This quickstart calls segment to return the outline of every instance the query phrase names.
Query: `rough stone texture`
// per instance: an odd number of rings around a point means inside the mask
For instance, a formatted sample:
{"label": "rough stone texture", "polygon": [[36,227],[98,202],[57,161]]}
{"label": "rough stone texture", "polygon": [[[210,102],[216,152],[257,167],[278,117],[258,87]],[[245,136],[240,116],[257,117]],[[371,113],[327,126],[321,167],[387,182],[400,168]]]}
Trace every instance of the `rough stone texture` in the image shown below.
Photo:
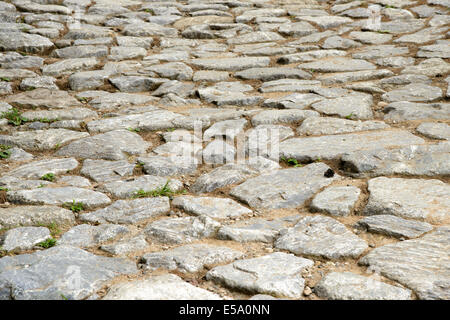
{"label": "rough stone texture", "polygon": [[377,248],[373,250],[359,261],[360,264],[366,265],[379,272],[383,275],[398,282],[411,289],[417,294],[420,299],[432,300],[436,299],[449,300],[449,285],[448,280],[450,275],[447,267],[449,263],[448,246],[450,231],[449,227],[440,227],[436,231],[426,235],[419,239],[415,239],[387,245]]}
{"label": "rough stone texture", "polygon": [[148,198],[129,200],[118,200],[109,206],[99,210],[81,215],[80,220],[93,223],[109,223],[132,224],[137,223],[156,216],[168,213],[170,209],[168,197],[158,197],[156,198]]}
{"label": "rough stone texture", "polygon": [[267,243],[271,243],[275,240],[279,233],[285,226],[285,222],[278,219],[271,221],[260,219],[252,219],[242,222],[238,222],[234,224],[221,227],[217,235],[219,239],[230,240],[241,242],[245,242],[258,241]]}
{"label": "rough stone texture", "polygon": [[429,224],[424,222],[408,220],[394,216],[390,215],[378,215],[366,217],[358,221],[357,226],[366,230],[373,233],[379,233],[398,238],[416,238],[427,232],[431,231],[434,228]]}
{"label": "rough stone texture", "polygon": [[338,259],[351,257],[356,258],[360,256],[368,247],[367,243],[348,230],[343,224],[332,218],[316,215],[318,216],[310,216],[300,219],[298,223],[292,228],[285,230],[275,242],[275,246],[280,249],[284,249],[299,255],[304,255],[322,257],[330,259]]}
{"label": "rough stone texture", "polygon": [[345,216],[349,215],[353,207],[358,199],[361,192],[359,188],[352,186],[344,186],[340,187],[330,187],[321,192],[315,196],[311,203],[310,207],[314,211],[324,212],[334,216]]}
{"label": "rough stone texture", "polygon": [[296,138],[288,139],[280,143],[279,148],[282,156],[286,158],[295,158],[301,161],[310,161],[318,159],[330,160],[335,159],[345,153],[349,153],[355,151],[360,151],[383,147],[404,146],[414,144],[423,144],[424,140],[406,131],[398,130],[393,131],[374,131],[363,133],[354,133],[339,135],[332,135],[316,137],[300,138]]}
{"label": "rough stone texture", "polygon": [[159,220],[148,225],[145,230],[146,235],[151,239],[152,238],[162,243],[176,244],[185,243],[189,243],[202,238],[214,236],[220,226],[220,224],[208,217],[201,217],[187,217],[163,219]]}
{"label": "rough stone texture", "polygon": [[83,163],[80,173],[88,177],[97,182],[104,182],[115,181],[125,176],[131,175],[135,166],[134,164],[130,164],[125,160],[112,161],[102,160],[97,160],[85,159]]}
{"label": "rough stone texture", "polygon": [[108,293],[103,299],[106,300],[221,300],[221,297],[209,291],[194,286],[184,281],[176,275],[170,274],[165,275],[158,275],[145,280],[138,280],[131,282],[120,283],[111,287]]}
{"label": "rough stone texture", "polygon": [[69,210],[53,206],[16,206],[9,208],[0,208],[0,228],[12,228],[22,226],[29,226],[50,225],[53,223],[62,226],[69,226],[75,224],[75,219],[73,213]]}
{"label": "rough stone texture", "polygon": [[15,146],[31,151],[44,151],[53,149],[58,146],[71,141],[80,139],[90,136],[85,132],[79,132],[63,129],[49,129],[45,130],[41,130],[17,132],[12,136],[6,135],[0,135],[0,144]]}
{"label": "rough stone texture", "polygon": [[92,295],[111,279],[122,274],[130,275],[138,272],[135,263],[129,260],[103,257],[95,255],[80,249],[69,246],[57,246],[50,249],[29,254],[0,258],[0,300],[63,300],[64,298],[77,300],[87,298]]}
{"label": "rough stone texture", "polygon": [[450,193],[450,186],[439,180],[434,180],[395,178],[380,177],[369,180],[368,185],[368,189],[370,193],[369,201],[364,210],[365,215],[390,214],[406,218],[410,218],[424,220],[432,222],[442,222],[449,221]]}
{"label": "rough stone texture", "polygon": [[68,171],[75,169],[78,165],[78,161],[73,158],[66,158],[62,159],[56,159],[35,161],[19,167],[15,169],[8,172],[8,176],[27,179],[40,178],[46,174],[50,173],[55,174],[65,173]]}
{"label": "rough stone texture", "polygon": [[271,173],[263,174],[257,177],[249,179],[231,190],[230,194],[254,208],[293,208],[301,205],[316,192],[323,187],[328,185],[340,177],[337,174],[330,178],[324,177],[324,173],[330,168],[322,163],[315,163],[304,167],[281,170]]}
{"label": "rough stone texture", "polygon": [[444,123],[433,123],[429,122],[431,123],[423,123],[417,127],[416,131],[430,138],[435,139],[450,140],[450,127],[448,124]]}
{"label": "rough stone texture", "polygon": [[3,240],[0,247],[4,250],[9,251],[16,251],[27,250],[31,249],[36,245],[46,240],[51,238],[50,232],[47,228],[43,227],[20,227],[7,231],[3,236]]}
{"label": "rough stone texture", "polygon": [[433,145],[412,145],[394,149],[386,148],[357,151],[344,154],[341,156],[342,166],[347,173],[353,176],[361,177],[368,176],[376,176],[398,174],[402,174],[412,176],[418,176],[422,175],[429,176],[448,175],[450,172],[450,165],[447,160],[450,149],[450,145],[447,141]]}
{"label": "rough stone texture", "polygon": [[214,219],[223,219],[232,217],[236,217],[247,214],[251,213],[252,211],[232,200],[224,198],[202,197],[182,196],[178,196],[171,202],[174,207],[180,208],[187,212],[200,216],[207,216]]}
{"label": "rough stone texture", "polygon": [[311,260],[280,252],[256,258],[236,261],[228,265],[216,267],[209,271],[206,276],[207,280],[211,280],[224,285],[233,289],[254,293],[266,294],[283,297],[300,298],[302,294],[305,280],[300,275],[302,270],[314,264]]}
{"label": "rough stone texture", "polygon": [[327,135],[334,134],[349,133],[359,131],[363,131],[384,129],[390,127],[382,121],[354,121],[347,119],[342,119],[327,117],[312,117],[304,120],[297,130],[297,133],[301,135]]}
{"label": "rough stone texture", "polygon": [[138,134],[125,130],[115,130],[103,134],[87,137],[71,143],[68,145],[58,150],[56,154],[62,156],[72,156],[78,158],[102,159],[109,160],[119,160],[126,159],[126,153],[131,154],[138,154],[145,153],[150,144],[142,139]]}
{"label": "rough stone texture", "polygon": [[45,187],[32,190],[26,190],[8,191],[7,194],[8,201],[19,204],[40,205],[62,205],[66,203],[79,202],[83,203],[84,206],[88,208],[108,204],[112,201],[105,194],[90,190],[74,187],[58,187],[56,188]]}
{"label": "rough stone texture", "polygon": [[164,269],[180,271],[184,273],[196,272],[200,271],[205,267],[227,263],[236,259],[244,257],[242,252],[225,247],[221,247],[209,245],[196,244],[177,247],[174,249],[162,252],[156,252],[147,254],[143,256],[142,261],[148,269],[155,270],[160,268]]}
{"label": "rough stone texture", "polygon": [[103,224],[99,226],[93,226],[86,224],[81,224],[72,228],[68,231],[62,235],[57,244],[67,245],[85,248],[86,247],[91,247],[113,239],[121,235],[128,233],[129,231],[127,227],[118,225],[110,224]]}
{"label": "rough stone texture", "polygon": [[314,288],[316,294],[321,297],[334,300],[411,300],[411,292],[410,290],[387,284],[369,277],[362,276],[348,272],[331,272],[324,277]]}
{"label": "rough stone texture", "polygon": [[124,180],[109,182],[104,184],[102,188],[107,192],[111,193],[114,196],[120,198],[126,198],[135,196],[137,191],[140,190],[147,192],[155,190],[161,188],[167,184],[171,191],[177,191],[181,189],[182,185],[180,181],[157,176],[148,175],[144,175],[131,180]]}

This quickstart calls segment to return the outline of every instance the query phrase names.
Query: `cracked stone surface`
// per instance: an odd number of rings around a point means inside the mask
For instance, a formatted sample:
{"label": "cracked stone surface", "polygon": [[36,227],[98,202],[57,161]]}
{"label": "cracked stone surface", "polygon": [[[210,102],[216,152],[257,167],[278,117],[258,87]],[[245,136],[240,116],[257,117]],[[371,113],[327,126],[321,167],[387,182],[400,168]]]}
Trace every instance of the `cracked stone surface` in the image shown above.
{"label": "cracked stone surface", "polygon": [[[7,250],[0,248],[0,299],[9,299],[117,299],[339,299],[448,299],[450,286],[446,231],[449,226],[450,120],[449,0],[338,0],[167,1],[131,0],[7,0],[0,3],[0,239],[7,239]],[[47,231],[56,242],[55,247],[42,248],[22,230]],[[82,284],[74,289],[72,279],[80,271]],[[370,15],[372,6],[379,8],[379,16]],[[153,255],[147,268],[141,258]],[[13,238],[19,245],[8,245]]]}

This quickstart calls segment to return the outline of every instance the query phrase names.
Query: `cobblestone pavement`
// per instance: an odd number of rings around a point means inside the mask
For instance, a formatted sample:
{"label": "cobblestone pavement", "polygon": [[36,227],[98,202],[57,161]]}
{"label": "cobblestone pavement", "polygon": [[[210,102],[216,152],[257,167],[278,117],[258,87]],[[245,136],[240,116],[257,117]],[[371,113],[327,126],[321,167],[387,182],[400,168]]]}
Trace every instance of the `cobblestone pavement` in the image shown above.
{"label": "cobblestone pavement", "polygon": [[450,127],[449,0],[373,0],[369,1],[273,0],[0,0],[0,259],[0,299],[450,299]]}

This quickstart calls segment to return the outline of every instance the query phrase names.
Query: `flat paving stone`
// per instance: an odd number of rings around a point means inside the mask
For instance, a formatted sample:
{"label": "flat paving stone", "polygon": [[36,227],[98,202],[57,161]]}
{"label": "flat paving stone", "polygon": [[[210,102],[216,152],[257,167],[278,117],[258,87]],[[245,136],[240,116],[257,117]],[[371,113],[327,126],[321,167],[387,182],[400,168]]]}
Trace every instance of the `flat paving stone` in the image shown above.
{"label": "flat paving stone", "polygon": [[435,139],[450,140],[450,127],[448,124],[444,123],[435,123],[430,122],[426,123],[423,123],[418,126],[416,130],[420,133],[430,138]]}
{"label": "flat paving stone", "polygon": [[296,130],[299,135],[323,135],[338,134],[355,132],[362,131],[377,130],[389,128],[390,126],[381,121],[367,121],[343,119],[328,117],[312,117],[304,120],[300,126]]}
{"label": "flat paving stone", "polygon": [[317,295],[321,297],[333,300],[411,300],[411,290],[402,288],[397,286],[390,285],[374,279],[349,272],[329,272],[314,288],[314,290]]}
{"label": "flat paving stone", "polygon": [[7,172],[7,175],[19,178],[30,179],[39,179],[46,174],[51,173],[55,175],[67,172],[76,168],[79,164],[77,160],[73,158],[64,158],[60,159],[55,159],[34,161]]}
{"label": "flat paving stone", "polygon": [[447,267],[449,263],[448,252],[448,246],[450,231],[449,227],[440,227],[435,231],[420,238],[386,245],[373,250],[359,261],[359,264],[369,266],[372,270],[376,270],[384,276],[400,283],[413,291],[420,299],[429,300],[444,300],[449,298],[449,289],[448,280],[450,275]]}
{"label": "flat paving stone", "polygon": [[78,248],[67,246],[57,246],[52,248],[34,253],[1,258],[0,263],[0,296],[2,300],[61,300],[65,298],[73,300],[85,299],[91,296],[111,279],[120,275],[135,275],[138,271],[134,262],[130,260],[98,256]]}
{"label": "flat paving stone", "polygon": [[84,248],[91,247],[98,245],[104,242],[108,241],[125,234],[129,232],[128,228],[124,226],[111,224],[103,224],[99,226],[94,226],[86,224],[81,224],[72,228],[68,231],[64,233],[58,241],[58,244],[63,245],[67,245]]}
{"label": "flat paving stone", "polygon": [[144,255],[141,260],[147,269],[154,270],[159,269],[176,270],[185,273],[199,272],[205,267],[221,264],[228,263],[236,259],[242,258],[244,255],[242,252],[226,247],[201,244],[193,244],[177,247],[177,248],[161,252],[155,252]]}
{"label": "flat paving stone", "polygon": [[423,103],[405,102],[401,102],[394,102],[387,105],[383,110],[385,120],[396,120],[400,121],[409,120],[432,119],[447,119],[450,115],[450,103],[433,103],[429,104]]}
{"label": "flat paving stone", "polygon": [[398,130],[400,131],[372,131],[361,133],[354,133],[338,135],[327,135],[318,137],[296,138],[292,138],[281,142],[279,146],[280,150],[280,156],[287,158],[294,158],[300,161],[312,161],[318,159],[330,160],[335,159],[346,153],[357,151],[369,150],[382,147],[407,146],[411,144],[423,144],[424,140],[406,131]]}
{"label": "flat paving stone", "polygon": [[192,174],[196,172],[198,164],[198,159],[192,157],[182,156],[145,156],[137,158],[137,160],[143,167],[143,169],[146,174],[158,176],[177,176],[187,174]]}
{"label": "flat paving stone", "polygon": [[362,239],[357,236],[347,229],[345,225],[332,218],[317,215],[315,216],[308,216],[300,219],[294,227],[286,230],[280,234],[280,236],[275,243],[275,248],[287,250],[298,255],[304,255],[320,257],[324,257],[328,259],[357,258],[368,248],[368,244]]}
{"label": "flat paving stone", "polygon": [[197,217],[190,217],[172,218],[162,219],[147,225],[144,231],[147,236],[147,241],[153,241],[155,240],[162,243],[175,244],[190,243],[197,240],[205,238],[213,237],[217,232],[220,227],[220,223],[208,217],[201,216]]}
{"label": "flat paving stone", "polygon": [[355,94],[346,96],[323,100],[312,104],[313,109],[327,115],[336,115],[347,118],[352,119],[370,119],[374,116],[371,108],[373,101],[372,96],[368,94]]}
{"label": "flat paving stone", "polygon": [[200,216],[207,216],[214,219],[224,219],[232,217],[238,217],[252,212],[251,210],[239,204],[231,199],[223,198],[205,197],[179,196],[172,201],[172,206],[183,209],[186,212]]}
{"label": "flat paving stone", "polygon": [[142,190],[146,192],[152,191],[163,187],[167,184],[168,187],[174,192],[179,190],[182,188],[182,184],[180,181],[173,179],[169,179],[165,177],[154,176],[150,175],[144,175],[138,177],[127,180],[121,180],[109,182],[104,184],[101,188],[107,192],[111,193],[114,196],[120,198],[127,198],[135,196],[137,191]]}
{"label": "flat paving stone", "polygon": [[16,206],[8,208],[0,208],[0,228],[5,228],[5,229],[23,226],[23,227],[34,226],[44,226],[54,224],[58,226],[70,226],[75,224],[75,218],[73,213],[69,210],[55,206],[51,206],[47,205],[43,206],[36,205],[34,206]]}
{"label": "flat paving stone", "polygon": [[244,221],[240,221],[231,225],[222,226],[219,230],[217,237],[224,240],[231,240],[241,242],[256,242],[273,243],[278,236],[281,230],[287,227],[287,222],[280,219],[270,221],[257,218]]}
{"label": "flat paving stone", "polygon": [[327,213],[334,216],[348,216],[354,206],[360,195],[361,191],[358,187],[350,186],[344,186],[340,187],[329,187],[324,190],[316,195],[313,199],[310,206],[311,210],[321,212]]}
{"label": "flat paving stone", "polygon": [[433,229],[432,225],[424,222],[408,220],[391,215],[376,215],[363,218],[357,222],[356,226],[360,228],[365,229],[369,232],[373,233],[377,233],[398,238],[416,238]]}
{"label": "flat paving stone", "polygon": [[257,258],[242,260],[238,260],[228,265],[215,267],[206,274],[207,279],[224,285],[233,289],[254,293],[267,294],[278,297],[301,298],[305,282],[301,275],[302,270],[313,265],[313,261],[285,253],[278,252]]}
{"label": "flat paving stone", "polygon": [[93,136],[89,136],[71,143],[70,144],[59,149],[56,153],[56,155],[63,156],[72,156],[78,158],[83,158],[111,160],[122,160],[127,158],[127,154],[140,154],[145,153],[150,144],[142,139],[138,134],[125,130],[115,130]]}
{"label": "flat paving stone", "polygon": [[40,151],[51,150],[60,145],[76,140],[88,137],[90,135],[85,132],[80,132],[64,129],[49,129],[45,130],[23,131],[16,132],[12,135],[0,135],[0,143],[5,145],[16,146],[28,151]]}
{"label": "flat paving stone", "polygon": [[411,176],[420,176],[422,175],[431,177],[442,175],[448,175],[450,172],[450,166],[447,160],[450,149],[450,145],[446,142],[433,145],[411,145],[393,149],[391,148],[379,148],[368,150],[357,151],[343,154],[341,158],[342,166],[347,174],[357,177],[373,177],[377,176],[399,174]]}
{"label": "flat paving stone", "polygon": [[444,95],[441,89],[437,87],[420,84],[411,84],[402,88],[385,93],[382,97],[383,100],[389,102],[403,101],[418,102],[430,102],[440,98]]}
{"label": "flat paving stone", "polygon": [[[449,200],[450,186],[439,180],[435,180],[395,178],[380,177],[369,180],[368,185],[368,189],[370,193],[369,201],[364,210],[365,215],[389,214],[405,218],[410,218],[423,220],[431,222],[441,222],[448,221],[449,217],[449,209],[450,204]],[[412,193],[416,197],[411,197]]]}
{"label": "flat paving stone", "polygon": [[246,203],[253,208],[292,208],[303,205],[305,201],[311,197],[317,191],[333,182],[334,180],[339,179],[338,175],[328,178],[323,175],[330,168],[322,163],[314,163],[301,168],[295,168],[280,170],[270,173],[263,174],[257,177],[248,179],[243,183],[238,186],[233,188],[230,192],[231,195]]}
{"label": "flat paving stone", "polygon": [[3,238],[1,245],[2,250],[11,251],[17,251],[28,250],[33,249],[34,246],[46,240],[51,238],[49,229],[42,227],[20,227],[8,231],[2,236]]}
{"label": "flat paving stone", "polygon": [[162,215],[169,212],[170,208],[168,197],[158,197],[154,198],[147,198],[128,200],[118,200],[107,207],[91,212],[80,215],[79,217],[83,222],[98,223],[107,223],[130,224],[138,223],[154,217]]}
{"label": "flat paving stone", "polygon": [[232,58],[210,59],[194,59],[190,61],[190,64],[198,68],[206,70],[233,71],[238,71],[251,68],[263,67],[267,67],[270,62],[270,58],[266,57],[240,57],[236,58]]}
{"label": "flat paving stone", "polygon": [[201,288],[196,287],[184,281],[178,276],[171,274],[164,275],[157,275],[145,280],[137,280],[130,282],[120,283],[111,287],[108,293],[102,300],[221,300],[221,297],[216,294]]}
{"label": "flat paving stone", "polygon": [[118,241],[112,244],[100,245],[100,249],[111,254],[118,256],[126,255],[130,253],[147,249],[149,245],[142,234],[131,239],[127,239]]}
{"label": "flat paving stone", "polygon": [[38,189],[28,190],[7,191],[7,197],[8,201],[19,204],[38,205],[62,205],[66,203],[72,203],[73,201],[83,203],[84,206],[88,208],[109,204],[111,201],[108,196],[99,192],[81,188],[73,187],[58,187],[54,188],[48,187],[43,187]]}
{"label": "flat paving stone", "polygon": [[119,180],[123,177],[127,176],[132,175],[133,171],[135,167],[135,164],[131,164],[124,160],[111,161],[105,160],[99,160],[85,159],[83,163],[80,173],[85,176],[88,177],[96,182],[107,182]]}
{"label": "flat paving stone", "polygon": [[330,57],[328,58],[322,59],[312,62],[298,65],[298,68],[309,70],[313,69],[312,70],[320,72],[343,72],[363,70],[369,70],[377,68],[373,64],[364,60],[357,59],[353,59],[341,57]]}

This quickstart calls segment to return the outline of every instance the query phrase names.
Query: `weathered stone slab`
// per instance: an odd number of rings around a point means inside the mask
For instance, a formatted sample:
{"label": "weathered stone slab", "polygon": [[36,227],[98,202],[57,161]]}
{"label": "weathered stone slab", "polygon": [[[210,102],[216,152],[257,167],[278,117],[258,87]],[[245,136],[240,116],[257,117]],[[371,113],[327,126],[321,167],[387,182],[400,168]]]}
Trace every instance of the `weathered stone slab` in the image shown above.
{"label": "weathered stone slab", "polygon": [[432,225],[424,222],[408,220],[400,218],[395,216],[389,215],[376,215],[363,218],[357,222],[356,226],[360,228],[365,229],[369,232],[374,233],[378,233],[398,238],[416,238],[427,232],[431,231],[433,229]]}
{"label": "weathered stone slab", "polygon": [[209,59],[193,59],[189,63],[198,68],[208,70],[231,71],[238,71],[251,68],[266,67],[270,64],[270,58],[266,57],[240,57],[236,58],[231,58]]}
{"label": "weathered stone slab", "polygon": [[313,109],[327,115],[339,115],[337,116],[353,119],[369,119],[373,117],[373,115],[371,107],[373,103],[372,95],[360,93],[358,94],[350,94],[346,96],[342,97],[338,97],[333,99],[324,99],[311,105]]}
{"label": "weathered stone slab", "polygon": [[187,212],[200,216],[207,216],[211,218],[223,219],[233,217],[237,217],[242,215],[251,213],[251,210],[239,204],[231,199],[225,198],[204,197],[180,196],[171,201],[174,207],[180,208]]}
{"label": "weathered stone slab", "polygon": [[20,300],[60,300],[67,299],[76,300],[85,299],[92,295],[111,279],[122,274],[134,274],[138,272],[134,262],[129,260],[98,256],[77,248],[69,246],[58,246],[30,254],[19,255],[0,259],[0,299],[5,300],[13,299]]}
{"label": "weathered stone slab", "polygon": [[2,236],[3,240],[0,247],[4,250],[9,251],[17,251],[28,250],[33,249],[34,246],[46,240],[51,238],[49,229],[42,227],[20,227],[8,231]]}
{"label": "weathered stone slab", "polygon": [[128,200],[117,200],[112,204],[105,208],[95,211],[80,215],[82,221],[94,223],[108,223],[131,224],[137,223],[153,217],[168,213],[170,209],[169,200],[167,197],[158,197],[154,198],[147,198]]}
{"label": "weathered stone slab", "polygon": [[302,270],[313,265],[313,261],[295,256],[291,254],[279,252],[256,258],[244,260],[239,260],[227,265],[215,267],[207,273],[206,278],[213,281],[234,289],[254,293],[268,294],[280,297],[301,298],[303,291],[305,282],[301,275]]}
{"label": "weathered stone slab", "polygon": [[402,88],[388,92],[382,95],[382,100],[389,102],[403,101],[418,102],[430,102],[437,99],[443,97],[443,93],[441,89],[437,87],[423,84],[411,84]]}
{"label": "weathered stone slab", "polygon": [[94,226],[86,224],[81,224],[72,228],[61,236],[62,237],[58,240],[58,244],[67,245],[85,248],[95,246],[107,241],[111,240],[121,235],[127,234],[129,231],[127,227],[119,225],[111,224],[103,224],[98,226]]}
{"label": "weathered stone slab", "polygon": [[446,175],[450,174],[450,165],[448,162],[448,155],[450,151],[450,144],[445,142],[434,145],[411,145],[400,148],[393,149],[387,148],[357,151],[343,154],[341,159],[344,170],[350,175],[358,177],[376,176],[398,174],[402,174],[412,176],[422,175],[429,176]]}
{"label": "weathered stone slab", "polygon": [[301,135],[323,135],[338,134],[355,132],[360,131],[376,130],[389,128],[390,126],[381,121],[360,121],[362,120],[355,121],[347,119],[343,119],[328,117],[312,117],[304,120],[301,125],[297,129],[297,133]]}
{"label": "weathered stone slab", "polygon": [[430,104],[422,103],[405,102],[395,102],[391,103],[384,108],[383,111],[385,113],[384,118],[386,120],[397,120],[401,121],[408,120],[431,119],[448,119],[450,116],[450,103],[434,103]]}
{"label": "weathered stone slab", "polygon": [[303,218],[292,228],[283,231],[275,243],[276,248],[287,250],[298,255],[308,255],[320,257],[324,257],[330,259],[338,259],[351,257],[356,258],[360,256],[368,247],[367,243],[348,230],[345,226],[333,218],[318,215],[314,216],[308,216]]}
{"label": "weathered stone slab", "polygon": [[102,300],[221,300],[221,297],[209,291],[194,286],[184,281],[176,275],[170,274],[154,276],[148,279],[116,284],[111,287],[108,293]]}
{"label": "weathered stone slab", "polygon": [[254,126],[266,124],[289,123],[294,123],[299,122],[305,119],[314,117],[318,117],[320,116],[318,112],[309,110],[286,109],[288,110],[266,110],[259,113],[252,117],[251,121]]}
{"label": "weathered stone slab", "polygon": [[291,208],[300,206],[315,193],[320,189],[338,179],[338,175],[328,178],[323,175],[330,168],[322,163],[315,163],[301,168],[295,168],[280,170],[270,173],[263,174],[257,177],[249,179],[231,190],[230,194],[254,208]]}
{"label": "weathered stone slab", "polygon": [[85,132],[80,132],[64,129],[48,129],[46,130],[22,131],[16,132],[12,135],[0,135],[0,144],[15,146],[31,151],[44,151],[53,149],[58,146],[71,141],[87,137],[89,134]]}
{"label": "weathered stone slab", "polygon": [[119,160],[126,159],[128,154],[140,154],[145,153],[150,144],[142,139],[138,134],[125,130],[115,130],[106,133],[87,137],[71,143],[57,151],[56,155],[65,156],[72,156],[78,158],[102,159],[109,160]]}
{"label": "weathered stone slab", "polygon": [[162,269],[175,270],[185,273],[193,273],[201,271],[205,267],[227,263],[244,256],[242,252],[225,247],[216,246],[201,244],[193,244],[178,247],[167,251],[157,252],[147,254],[142,257],[142,263],[150,270]]}
{"label": "weathered stone slab", "polygon": [[143,169],[146,174],[158,176],[175,176],[194,173],[197,169],[198,160],[192,157],[174,156],[143,156],[145,157],[140,157],[136,160],[143,166]]}
{"label": "weathered stone slab", "polygon": [[197,217],[168,218],[159,220],[148,225],[144,231],[147,236],[149,241],[153,239],[163,243],[175,244],[190,243],[196,240],[214,236],[220,227],[220,223],[208,217],[202,216]]}
{"label": "weathered stone slab", "polygon": [[110,193],[114,196],[120,198],[126,198],[134,196],[138,190],[143,190],[146,192],[155,190],[164,186],[168,183],[168,187],[173,191],[177,191],[182,188],[182,184],[180,181],[173,179],[172,180],[165,177],[154,176],[150,175],[144,175],[133,179],[127,180],[122,180],[105,183],[102,187],[102,189]]}
{"label": "weathered stone slab", "polygon": [[44,175],[48,173],[58,174],[67,172],[74,169],[78,166],[78,162],[73,158],[65,158],[61,159],[55,159],[35,161],[19,167],[6,173],[10,176],[21,178],[34,179],[32,178],[39,179]]}
{"label": "weathered stone slab", "polygon": [[22,226],[24,227],[29,226],[42,226],[54,224],[60,226],[72,225],[75,224],[75,219],[73,213],[69,210],[54,206],[16,206],[9,208],[0,208],[0,228],[12,228]]}
{"label": "weathered stone slab", "polygon": [[74,106],[79,107],[83,105],[73,97],[68,94],[68,92],[60,90],[51,90],[43,88],[39,88],[34,90],[16,94],[8,97],[7,102],[11,104],[25,108],[36,108],[57,109],[61,109]]}
{"label": "weathered stone slab", "polygon": [[274,220],[270,221],[261,219],[250,219],[230,225],[227,225],[220,228],[217,237],[224,240],[231,240],[241,242],[248,242],[257,241],[266,243],[270,243],[274,242],[280,231],[286,227],[286,222],[279,219]]}
{"label": "weathered stone slab", "polygon": [[109,204],[111,201],[105,194],[91,190],[74,187],[58,187],[56,188],[45,187],[31,190],[27,190],[7,191],[7,197],[8,201],[19,204],[50,205],[61,205],[66,203],[81,202],[87,208],[89,208]]}
{"label": "weathered stone slab", "polygon": [[125,255],[131,252],[143,250],[149,246],[145,239],[143,235],[138,236],[131,239],[121,240],[112,244],[104,245],[101,246],[100,249],[114,255]]}
{"label": "weathered stone slab", "polygon": [[52,42],[48,38],[35,34],[30,34],[22,32],[0,32],[0,51],[15,51],[19,50],[28,53],[40,53],[46,51],[54,46]]}
{"label": "weathered stone slab", "polygon": [[321,59],[313,62],[300,64],[298,68],[317,71],[322,72],[344,72],[364,70],[369,70],[376,69],[376,66],[371,63],[364,60],[357,59],[353,59],[341,57],[328,57],[330,58]]}
{"label": "weathered stone slab", "polygon": [[341,187],[337,186],[327,188],[323,191],[316,195],[312,201],[310,206],[311,210],[320,212],[324,212],[334,216],[348,216],[354,206],[360,195],[361,191],[358,187],[350,186],[343,186]]}
{"label": "weathered stone slab", "polygon": [[321,297],[333,300],[411,300],[411,291],[403,288],[387,284],[371,278],[347,272],[330,272],[313,288],[316,294]]}
{"label": "weathered stone slab", "polygon": [[439,299],[446,300],[450,299],[450,287],[449,283],[450,273],[448,266],[450,262],[448,252],[448,244],[450,240],[450,228],[446,227],[442,227],[431,233],[419,239],[415,239],[387,245],[377,248],[373,250],[358,262],[363,265],[368,265],[371,269],[379,272],[383,275],[402,284],[411,289],[417,294],[420,299],[431,300]]}
{"label": "weathered stone slab", "polygon": [[90,132],[105,132],[120,129],[137,129],[149,131],[162,130],[175,127],[173,121],[183,116],[166,110],[154,108],[156,109],[153,111],[137,114],[121,116],[98,120],[90,121],[87,126]]}
{"label": "weathered stone slab", "polygon": [[300,161],[309,161],[319,159],[317,158],[328,160],[335,159],[346,153],[357,151],[370,150],[382,147],[407,146],[413,144],[423,144],[424,140],[406,131],[398,130],[393,131],[373,131],[361,133],[354,133],[339,135],[330,135],[326,136],[288,139],[281,142],[279,147],[280,151],[280,156],[288,158],[295,158]]}
{"label": "weathered stone slab", "polygon": [[97,182],[107,182],[119,180],[121,177],[132,175],[135,165],[129,163],[125,160],[112,161],[102,160],[95,160],[87,159],[83,161],[83,165],[80,172],[81,174],[86,176]]}
{"label": "weathered stone slab", "polygon": [[369,201],[364,210],[365,215],[389,214],[401,217],[418,219],[433,222],[442,222],[449,221],[450,208],[450,186],[439,180],[412,179],[380,177],[369,180],[368,185],[368,189],[370,193]]}
{"label": "weathered stone slab", "polygon": [[416,130],[420,133],[430,138],[435,139],[450,140],[450,127],[448,124],[444,123],[434,123],[431,122],[427,123],[423,123],[418,126]]}

